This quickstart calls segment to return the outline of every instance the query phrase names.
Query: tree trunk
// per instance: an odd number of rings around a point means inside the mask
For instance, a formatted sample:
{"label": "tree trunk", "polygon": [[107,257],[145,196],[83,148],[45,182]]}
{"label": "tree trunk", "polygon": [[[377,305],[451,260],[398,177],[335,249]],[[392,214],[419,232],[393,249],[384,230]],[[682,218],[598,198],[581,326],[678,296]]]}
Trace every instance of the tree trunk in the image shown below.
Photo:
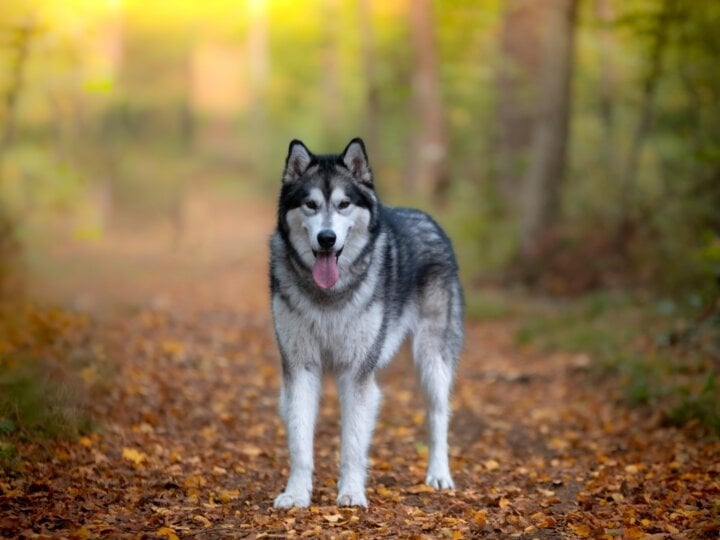
{"label": "tree trunk", "polygon": [[24,83],[24,75],[28,58],[30,43],[37,29],[32,21],[13,29],[15,33],[12,37],[15,48],[15,55],[10,68],[10,83],[5,98],[4,131],[0,140],[0,158],[14,142],[16,129],[17,106]]}
{"label": "tree trunk", "polygon": [[603,138],[601,152],[603,163],[606,169],[606,180],[609,186],[614,184],[619,175],[619,161],[615,136],[615,122],[614,99],[616,79],[615,65],[613,61],[617,53],[617,45],[614,32],[615,9],[612,0],[595,0],[595,10],[600,26],[597,33],[599,48],[599,113],[603,131]]}
{"label": "tree trunk", "polygon": [[410,7],[410,25],[414,62],[414,70],[412,84],[414,114],[419,124],[416,132],[412,137],[408,173],[408,184],[415,193],[438,204],[444,204],[449,186],[449,180],[447,167],[448,137],[440,86],[440,77],[434,32],[433,9],[432,0],[415,0]]}
{"label": "tree trunk", "polygon": [[560,211],[561,193],[566,159],[571,102],[571,81],[573,66],[574,37],[577,15],[578,0],[556,0],[548,12],[547,37],[544,49],[543,71],[539,90],[537,122],[533,132],[530,162],[525,179],[521,223],[520,251],[521,259],[527,264],[531,264],[535,256],[538,242],[557,219]]}
{"label": "tree trunk", "polygon": [[250,92],[249,99],[249,117],[250,135],[247,139],[253,176],[260,179],[268,173],[267,164],[271,162],[268,150],[269,131],[267,125],[268,116],[266,98],[268,81],[270,76],[269,23],[268,9],[266,0],[250,0],[247,5],[249,22],[246,40],[248,60],[247,71]]}
{"label": "tree trunk", "polygon": [[620,213],[615,238],[615,243],[618,249],[624,253],[626,246],[627,234],[631,226],[633,208],[635,199],[636,183],[641,154],[646,140],[652,128],[655,109],[655,98],[664,67],[664,60],[668,42],[669,27],[676,7],[676,0],[663,0],[657,18],[654,30],[654,35],[649,53],[649,68],[643,83],[643,93],[642,104],[637,125],[632,140],[626,163],[620,181],[620,198],[619,203]]}
{"label": "tree trunk", "polygon": [[494,147],[495,171],[495,188],[502,200],[505,212],[516,213],[520,204],[518,197],[532,139],[533,128],[537,112],[537,90],[543,65],[542,50],[545,34],[544,16],[554,0],[506,0],[500,38],[500,60],[497,71],[497,97],[496,120],[497,130]]}
{"label": "tree trunk", "polygon": [[[127,130],[127,119],[124,114],[120,118],[117,106],[110,102],[105,105],[104,110],[100,117],[101,121],[101,138],[107,143],[102,145],[102,154],[103,170],[98,176],[97,184],[94,189],[94,197],[100,213],[100,227],[105,230],[112,226],[116,211],[116,198],[120,177],[120,171],[123,154],[119,148],[118,129]],[[98,38],[97,46],[107,60],[107,67],[114,85],[123,78],[123,72],[129,68],[126,62],[126,39],[124,19],[121,6],[117,5],[112,8],[103,22],[102,31]],[[80,114],[84,108],[84,102],[79,102],[77,106]],[[84,100],[84,95],[79,98]]]}
{"label": "tree trunk", "polygon": [[323,53],[322,85],[323,103],[323,124],[327,147],[333,147],[338,144],[338,140],[342,132],[342,102],[340,84],[340,64],[339,57],[340,41],[338,23],[340,6],[338,0],[324,0],[325,38]]}
{"label": "tree trunk", "polygon": [[364,78],[366,86],[366,103],[364,133],[365,143],[372,162],[378,164],[383,160],[380,152],[381,146],[378,139],[379,135],[380,107],[380,97],[377,78],[376,59],[372,18],[372,0],[359,0],[359,23],[361,34],[361,51],[363,64]]}

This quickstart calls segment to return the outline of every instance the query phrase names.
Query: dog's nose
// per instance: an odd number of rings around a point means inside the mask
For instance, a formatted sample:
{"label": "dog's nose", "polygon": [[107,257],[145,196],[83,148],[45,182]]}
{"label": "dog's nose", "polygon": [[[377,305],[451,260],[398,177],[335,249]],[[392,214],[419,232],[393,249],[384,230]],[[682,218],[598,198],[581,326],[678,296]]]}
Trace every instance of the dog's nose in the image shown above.
{"label": "dog's nose", "polygon": [[336,241],[336,235],[331,229],[326,229],[319,232],[317,236],[318,243],[322,249],[329,249],[333,247]]}

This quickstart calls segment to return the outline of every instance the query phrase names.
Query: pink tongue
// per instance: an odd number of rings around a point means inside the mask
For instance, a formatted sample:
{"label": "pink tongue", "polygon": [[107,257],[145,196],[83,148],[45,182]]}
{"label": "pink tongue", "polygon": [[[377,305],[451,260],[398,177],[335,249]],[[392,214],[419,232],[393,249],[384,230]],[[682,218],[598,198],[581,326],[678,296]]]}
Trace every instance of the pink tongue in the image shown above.
{"label": "pink tongue", "polygon": [[318,253],[316,257],[312,272],[314,280],[318,286],[324,289],[330,288],[339,280],[339,272],[336,260],[336,257],[334,253],[325,254],[323,253]]}

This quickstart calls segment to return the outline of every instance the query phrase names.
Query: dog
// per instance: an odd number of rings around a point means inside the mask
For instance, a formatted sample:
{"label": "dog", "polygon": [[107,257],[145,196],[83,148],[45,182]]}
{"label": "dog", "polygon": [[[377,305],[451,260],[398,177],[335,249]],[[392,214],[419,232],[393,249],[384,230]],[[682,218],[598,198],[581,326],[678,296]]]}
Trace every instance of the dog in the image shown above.
{"label": "dog", "polygon": [[278,406],[285,425],[290,458],[290,474],[284,491],[274,500],[274,508],[306,507],[311,503],[314,429],[320,396],[323,370],[332,372],[337,382],[341,413],[341,443],[337,506],[368,506],[365,490],[369,446],[381,398],[374,374],[388,364],[407,335],[412,337],[413,358],[426,399],[429,440],[429,461],[425,483],[437,489],[454,489],[448,458],[449,397],[463,341],[463,294],[451,241],[434,219],[419,210],[387,207],[379,201],[363,140],[355,138],[337,155],[315,155],[298,139],[290,143],[283,173],[279,199],[277,227],[270,240],[270,282],[273,323],[282,364],[282,383]]}

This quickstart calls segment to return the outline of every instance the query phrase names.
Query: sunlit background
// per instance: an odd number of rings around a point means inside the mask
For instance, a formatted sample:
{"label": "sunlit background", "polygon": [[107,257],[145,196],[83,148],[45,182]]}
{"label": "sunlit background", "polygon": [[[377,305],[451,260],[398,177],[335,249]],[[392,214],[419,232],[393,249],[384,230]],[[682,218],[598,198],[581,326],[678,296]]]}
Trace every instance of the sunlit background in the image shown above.
{"label": "sunlit background", "polygon": [[96,249],[119,231],[140,231],[133,243],[155,230],[168,250],[199,249],[190,239],[195,228],[213,220],[219,201],[245,216],[247,205],[267,200],[267,234],[272,226],[272,207],[289,139],[299,138],[318,153],[339,151],[355,135],[366,139],[379,190],[385,202],[433,209],[456,242],[466,283],[525,283],[554,294],[576,294],[609,287],[637,286],[699,294],[710,288],[719,257],[720,115],[718,4],[712,1],[630,0],[556,1],[501,0],[444,2],[397,0],[100,1],[4,0],[0,22],[0,185],[4,267],[17,252],[25,274],[60,278],[46,256],[63,244]]}
{"label": "sunlit background", "polygon": [[[718,531],[720,391],[720,0],[0,0],[0,536],[133,537],[306,536],[413,537],[709,537]],[[338,402],[330,384],[319,411],[314,508],[286,515],[269,509],[287,476],[284,434],[276,407],[281,367],[269,309],[268,246],[288,143],[299,137],[316,153],[339,152],[355,136],[364,137],[382,201],[428,210],[447,231],[457,252],[465,295],[465,344],[453,393],[450,453],[457,489],[451,499],[422,485],[428,451],[408,346],[380,377],[386,390],[373,446],[368,510],[336,512]]]}

